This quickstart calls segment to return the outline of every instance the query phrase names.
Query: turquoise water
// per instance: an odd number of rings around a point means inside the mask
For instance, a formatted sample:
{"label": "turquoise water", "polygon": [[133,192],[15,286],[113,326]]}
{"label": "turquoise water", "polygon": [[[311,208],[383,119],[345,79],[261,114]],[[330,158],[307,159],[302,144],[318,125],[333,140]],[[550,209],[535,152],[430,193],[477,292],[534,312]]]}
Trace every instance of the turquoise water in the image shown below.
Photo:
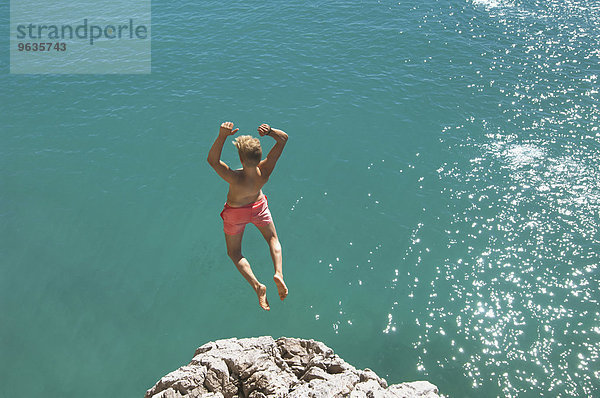
{"label": "turquoise water", "polygon": [[[379,1],[233,2],[155,2],[152,8],[152,75],[9,75],[7,47],[2,47],[0,179],[0,351],[1,397],[139,397],[164,374],[190,361],[194,349],[208,340],[265,335],[321,339],[356,367],[373,369],[392,383],[426,378],[451,397],[597,396],[600,392],[600,328],[598,259],[600,252],[600,140],[598,98],[600,3],[591,0],[511,1],[498,0],[395,2]],[[283,304],[277,299],[267,247],[256,229],[247,227],[243,248],[258,277],[268,285],[271,312],[259,311],[255,296],[226,256],[220,214],[227,188],[204,161],[221,123],[229,119],[246,134],[265,121],[288,132],[291,140],[265,190],[284,250],[284,271],[290,294]],[[223,157],[231,166],[240,166],[234,148],[227,143]],[[7,23],[9,8],[4,4],[1,16]],[[0,31],[8,37],[6,22]]]}

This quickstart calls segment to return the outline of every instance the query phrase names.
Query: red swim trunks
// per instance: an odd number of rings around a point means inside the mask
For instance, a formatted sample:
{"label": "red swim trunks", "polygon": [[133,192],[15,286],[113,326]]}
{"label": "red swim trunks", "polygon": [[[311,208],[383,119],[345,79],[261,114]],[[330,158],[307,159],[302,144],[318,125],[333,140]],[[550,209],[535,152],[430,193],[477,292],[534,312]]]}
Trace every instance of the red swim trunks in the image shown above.
{"label": "red swim trunks", "polygon": [[256,202],[240,207],[232,207],[227,204],[226,203],[223,210],[220,214],[224,225],[224,232],[229,235],[235,235],[243,232],[246,224],[250,222],[257,226],[261,226],[266,225],[272,222],[272,217],[268,207],[268,202],[266,196]]}

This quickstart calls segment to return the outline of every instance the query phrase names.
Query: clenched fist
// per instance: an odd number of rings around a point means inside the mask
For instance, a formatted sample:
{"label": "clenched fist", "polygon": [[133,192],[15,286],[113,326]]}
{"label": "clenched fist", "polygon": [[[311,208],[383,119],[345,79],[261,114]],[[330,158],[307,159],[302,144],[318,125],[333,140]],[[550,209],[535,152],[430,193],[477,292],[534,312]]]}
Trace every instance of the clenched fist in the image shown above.
{"label": "clenched fist", "polygon": [[271,127],[267,124],[262,124],[257,129],[261,137],[269,134],[271,131]]}

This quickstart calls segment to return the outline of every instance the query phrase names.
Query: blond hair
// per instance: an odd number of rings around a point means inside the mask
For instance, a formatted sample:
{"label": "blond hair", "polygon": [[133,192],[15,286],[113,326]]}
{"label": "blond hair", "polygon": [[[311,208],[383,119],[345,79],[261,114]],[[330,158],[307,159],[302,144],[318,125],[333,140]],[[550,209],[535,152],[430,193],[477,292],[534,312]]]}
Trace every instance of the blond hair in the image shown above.
{"label": "blond hair", "polygon": [[241,162],[249,166],[257,166],[261,160],[262,156],[262,151],[259,139],[253,137],[249,135],[242,135],[244,136],[239,136],[232,142],[238,150],[239,155]]}

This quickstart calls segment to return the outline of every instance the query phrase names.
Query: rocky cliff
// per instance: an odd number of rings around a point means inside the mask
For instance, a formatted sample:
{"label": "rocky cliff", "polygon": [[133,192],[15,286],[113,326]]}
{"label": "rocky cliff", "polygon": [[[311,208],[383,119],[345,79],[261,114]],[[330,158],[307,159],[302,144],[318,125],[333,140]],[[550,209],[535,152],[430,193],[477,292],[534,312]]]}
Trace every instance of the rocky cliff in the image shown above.
{"label": "rocky cliff", "polygon": [[322,398],[337,397],[366,398],[376,397],[389,398],[439,398],[436,386],[425,381],[397,384],[388,386],[386,381],[369,369],[358,370],[335,354],[332,349],[317,341],[283,337],[276,340],[269,336],[256,338],[220,340],[208,343],[198,348],[191,362],[163,377],[146,393],[145,398],[247,397],[252,398],[280,397],[297,398],[305,397]]}

